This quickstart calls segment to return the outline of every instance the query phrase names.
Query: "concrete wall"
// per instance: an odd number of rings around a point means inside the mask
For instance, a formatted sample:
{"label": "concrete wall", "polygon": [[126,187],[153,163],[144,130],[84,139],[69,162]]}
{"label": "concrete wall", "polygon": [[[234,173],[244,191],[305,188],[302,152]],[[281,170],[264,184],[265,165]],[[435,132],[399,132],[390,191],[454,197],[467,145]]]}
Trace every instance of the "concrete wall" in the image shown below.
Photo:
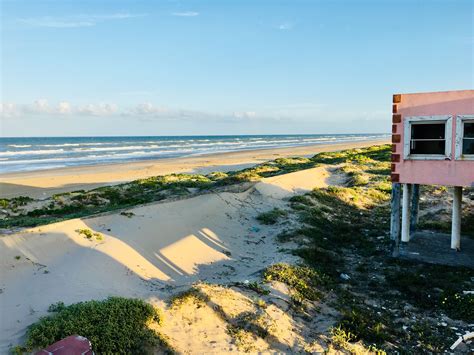
{"label": "concrete wall", "polygon": [[[456,115],[474,115],[474,90],[466,90],[464,91],[456,91],[410,94],[399,94],[393,96],[392,139],[392,182],[457,186],[474,187],[474,160],[455,160]],[[452,160],[405,160],[403,152],[404,132],[404,121],[407,117],[418,116],[429,116],[433,115],[453,115],[452,144]]]}

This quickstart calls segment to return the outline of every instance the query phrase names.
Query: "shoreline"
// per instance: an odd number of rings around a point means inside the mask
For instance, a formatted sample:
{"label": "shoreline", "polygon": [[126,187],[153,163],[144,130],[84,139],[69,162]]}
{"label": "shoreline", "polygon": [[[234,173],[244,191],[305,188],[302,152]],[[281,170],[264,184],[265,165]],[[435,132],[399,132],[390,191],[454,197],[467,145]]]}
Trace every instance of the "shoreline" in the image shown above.
{"label": "shoreline", "polygon": [[23,172],[16,172],[0,174],[0,198],[10,198],[20,196],[26,196],[34,198],[45,198],[57,193],[68,192],[82,189],[87,190],[107,185],[111,185],[148,177],[176,173],[188,173],[205,174],[215,171],[220,171],[224,172],[243,169],[265,161],[272,160],[279,157],[300,156],[311,156],[322,152],[364,147],[372,145],[389,143],[387,138],[373,140],[326,144],[316,144],[304,146],[237,151],[207,154],[196,156],[177,158],[169,158],[121,163],[89,165]]}

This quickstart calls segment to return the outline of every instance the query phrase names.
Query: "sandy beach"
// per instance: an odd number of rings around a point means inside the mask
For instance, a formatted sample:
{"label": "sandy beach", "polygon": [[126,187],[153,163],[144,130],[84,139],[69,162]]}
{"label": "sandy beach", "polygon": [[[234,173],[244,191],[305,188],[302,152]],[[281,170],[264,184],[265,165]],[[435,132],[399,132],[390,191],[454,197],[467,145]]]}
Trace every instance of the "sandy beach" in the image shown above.
{"label": "sandy beach", "polygon": [[[0,313],[0,353],[4,353],[24,335],[27,326],[44,314],[51,303],[61,301],[67,304],[92,299],[100,299],[112,295],[141,298],[162,307],[170,293],[199,281],[218,283],[241,282],[251,279],[266,265],[277,262],[295,260],[292,255],[277,253],[278,246],[274,240],[281,227],[255,225],[255,216],[266,210],[285,205],[283,200],[295,194],[307,192],[314,188],[342,183],[340,178],[324,166],[266,179],[243,192],[228,192],[208,194],[174,202],[153,204],[127,210],[134,215],[130,219],[117,212],[93,218],[74,219],[36,228],[25,229],[18,233],[0,238]],[[196,353],[224,352],[231,340],[223,328],[211,336],[217,337],[218,345],[203,342],[198,334],[209,334],[215,327],[215,322],[222,323],[211,311],[200,315],[204,328],[184,326],[175,319],[188,316],[185,312],[167,316],[173,319],[166,330],[185,353],[187,345]],[[102,241],[91,241],[76,232],[84,227],[102,235]],[[240,301],[235,304],[238,312],[248,307],[249,298],[239,292]],[[282,331],[285,336],[292,334],[290,321]],[[221,302],[229,295],[221,294]],[[265,247],[256,250],[257,243]],[[271,296],[279,300],[281,294]]]}
{"label": "sandy beach", "polygon": [[288,1],[38,1],[2,1],[2,67],[0,109],[0,355],[93,355],[112,354],[167,355],[285,354],[370,355],[405,354],[474,354],[474,178],[473,1]]}
{"label": "sandy beach", "polygon": [[[386,208],[390,198],[387,174],[390,170],[390,146],[372,146],[373,142],[366,142],[367,149],[326,154],[304,165],[310,159],[289,159],[279,163],[260,165],[254,169],[269,174],[259,178],[205,188],[187,187],[185,194],[172,183],[152,192],[158,195],[168,189],[168,198],[132,204],[68,218],[71,208],[80,208],[64,197],[29,201],[27,205],[7,205],[12,214],[6,218],[19,223],[25,216],[30,223],[52,210],[63,211],[65,218],[59,222],[27,227],[18,224],[5,227],[0,238],[0,353],[7,353],[14,347],[30,339],[29,327],[38,323],[45,315],[55,319],[50,306],[56,304],[67,306],[94,300],[102,302],[112,296],[138,300],[159,309],[161,324],[148,324],[167,341],[150,353],[204,354],[245,353],[342,353],[376,353],[366,342],[348,340],[335,331],[347,311],[357,310],[361,315],[351,323],[358,327],[362,321],[388,324],[394,332],[390,342],[395,349],[417,347],[418,325],[427,318],[415,302],[409,317],[402,320],[388,307],[395,307],[397,314],[407,313],[407,302],[393,303],[394,282],[408,273],[413,277],[421,273],[428,273],[433,282],[419,291],[422,296],[445,284],[444,276],[440,278],[439,266],[422,263],[394,264],[386,249],[389,243]],[[232,154],[222,166],[218,157],[202,157],[183,168],[205,171],[228,168],[286,155],[313,155],[323,147],[306,147],[297,154],[283,150]],[[446,323],[436,334],[438,350],[447,345],[455,335],[444,333],[448,325],[463,330],[470,329],[468,313],[450,313],[455,319],[443,318]],[[106,202],[96,192],[72,194],[82,205]],[[462,290],[472,285],[472,274],[464,270]],[[448,210],[447,206],[436,202],[437,220]],[[16,209],[41,211],[38,215],[18,216]],[[439,198],[429,191],[423,198],[430,205]],[[137,174],[147,172],[138,164],[126,172]],[[410,335],[399,340],[399,330],[406,326]],[[132,191],[136,195],[150,187],[145,184]],[[395,281],[380,281],[387,275],[399,275]],[[430,218],[430,210],[423,206],[424,213],[420,218]],[[474,207],[470,201],[467,205],[466,216]],[[317,269],[308,268],[306,262],[316,263]],[[169,170],[177,161],[170,162],[164,167]],[[114,166],[96,167],[110,171]],[[351,292],[352,302],[348,303],[347,292]],[[127,177],[116,172],[115,179]],[[467,250],[469,239],[462,239]],[[49,193],[60,186],[46,188]],[[469,255],[458,255],[469,261]],[[85,176],[94,177],[90,170]],[[118,186],[104,190],[122,189]],[[465,346],[461,352],[470,353]]]}
{"label": "sandy beach", "polygon": [[[175,201],[149,204],[127,209],[128,217],[118,211],[95,217],[73,219],[38,227],[18,230],[0,237],[0,354],[22,340],[29,324],[46,314],[50,304],[60,301],[66,304],[116,295],[143,299],[165,310],[169,322],[161,331],[170,336],[180,352],[192,348],[194,353],[219,353],[239,350],[226,331],[226,324],[210,310],[183,309],[178,311],[167,307],[165,300],[177,292],[197,283],[231,284],[252,280],[268,265],[280,262],[296,262],[295,257],[285,253],[278,253],[279,246],[275,237],[285,229],[285,225],[260,225],[255,218],[263,212],[276,208],[284,208],[289,197],[319,188],[343,184],[347,179],[331,167],[322,166],[270,178],[232,190],[207,194]],[[360,142],[352,144],[243,152],[213,156],[120,165],[99,166],[20,174],[7,178],[15,184],[16,190],[11,189],[9,194],[52,193],[69,189],[85,188],[158,174],[174,172],[208,172],[216,170],[234,170],[276,157],[312,155],[325,150],[334,150],[371,145],[376,142]],[[320,351],[328,347],[304,339],[307,335],[295,330],[295,322],[285,313],[291,299],[285,285],[276,283],[268,299],[274,301],[272,321],[285,322],[279,329],[281,350],[309,348]],[[211,288],[206,291],[214,295],[213,301],[227,307],[232,306],[232,313],[244,314],[253,303],[251,295],[240,289],[221,291]],[[100,240],[88,239],[78,232],[81,228],[100,234]],[[191,314],[202,326],[186,325]],[[258,349],[276,349],[270,344],[259,342]],[[213,343],[202,342],[203,335],[216,339]],[[333,319],[322,316],[320,321],[332,323]]]}
{"label": "sandy beach", "polygon": [[0,174],[0,198],[10,198],[18,196],[28,196],[34,198],[45,198],[56,193],[67,192],[84,189],[90,189],[101,186],[119,183],[147,177],[175,173],[195,173],[204,174],[215,171],[229,171],[242,169],[266,161],[280,157],[301,156],[309,156],[326,151],[334,151],[378,144],[388,143],[387,139],[379,140],[332,144],[322,144],[299,147],[253,150],[171,159],[151,160],[138,162],[63,168],[40,171]]}

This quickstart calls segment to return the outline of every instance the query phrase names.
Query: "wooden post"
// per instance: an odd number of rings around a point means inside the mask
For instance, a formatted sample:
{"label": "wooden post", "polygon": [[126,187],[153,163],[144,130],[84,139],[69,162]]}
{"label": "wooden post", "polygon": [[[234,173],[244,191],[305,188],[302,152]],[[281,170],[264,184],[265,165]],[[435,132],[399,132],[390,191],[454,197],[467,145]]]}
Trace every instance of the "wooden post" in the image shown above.
{"label": "wooden post", "polygon": [[411,235],[415,232],[418,221],[419,211],[420,184],[413,184],[412,190],[411,205],[410,229],[410,231]]}
{"label": "wooden post", "polygon": [[403,189],[402,212],[402,218],[401,241],[403,242],[409,242],[410,238],[410,201],[411,189],[412,185],[405,183],[403,185]]}
{"label": "wooden post", "polygon": [[453,199],[452,222],[451,245],[451,249],[460,250],[461,226],[462,201],[462,192],[463,188],[456,186],[453,190]]}
{"label": "wooden post", "polygon": [[391,206],[391,220],[390,237],[392,241],[393,246],[392,255],[394,257],[398,257],[399,253],[400,231],[400,211],[401,191],[401,187],[400,183],[392,183]]}

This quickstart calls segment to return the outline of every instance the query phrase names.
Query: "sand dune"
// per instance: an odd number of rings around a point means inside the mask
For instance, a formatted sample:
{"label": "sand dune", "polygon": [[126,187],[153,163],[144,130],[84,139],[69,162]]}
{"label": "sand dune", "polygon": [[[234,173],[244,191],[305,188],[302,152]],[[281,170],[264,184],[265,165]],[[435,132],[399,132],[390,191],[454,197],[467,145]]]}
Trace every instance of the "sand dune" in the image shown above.
{"label": "sand dune", "polygon": [[[0,238],[0,269],[1,273],[0,296],[0,353],[24,335],[27,326],[46,313],[47,307],[52,303],[63,300],[66,304],[89,299],[98,299],[113,295],[159,300],[167,297],[171,291],[199,280],[217,282],[244,281],[269,264],[283,260],[292,260],[292,256],[278,253],[274,237],[278,231],[278,226],[261,226],[255,220],[255,216],[276,206],[284,206],[283,198],[332,183],[339,183],[341,179],[322,167],[266,179],[246,191],[239,193],[211,193],[184,200],[147,205],[127,210],[133,214],[130,218],[116,213],[91,218],[75,219],[23,231]],[[102,240],[88,239],[78,233],[78,229],[88,229],[101,234]]]}

